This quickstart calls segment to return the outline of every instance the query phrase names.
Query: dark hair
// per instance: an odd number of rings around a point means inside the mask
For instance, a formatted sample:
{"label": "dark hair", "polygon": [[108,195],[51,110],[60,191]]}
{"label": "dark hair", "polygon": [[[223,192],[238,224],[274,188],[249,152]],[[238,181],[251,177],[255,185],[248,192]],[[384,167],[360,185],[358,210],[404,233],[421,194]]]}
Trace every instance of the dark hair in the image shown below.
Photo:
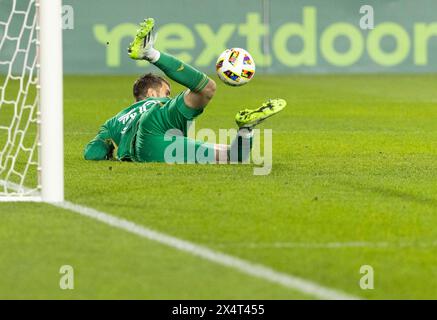
{"label": "dark hair", "polygon": [[163,84],[164,83],[165,83],[169,86],[170,86],[169,82],[164,78],[160,76],[152,74],[153,73],[147,73],[136,80],[133,87],[133,94],[137,102],[146,99],[147,97],[147,92],[149,88],[156,89],[154,90],[159,90]]}

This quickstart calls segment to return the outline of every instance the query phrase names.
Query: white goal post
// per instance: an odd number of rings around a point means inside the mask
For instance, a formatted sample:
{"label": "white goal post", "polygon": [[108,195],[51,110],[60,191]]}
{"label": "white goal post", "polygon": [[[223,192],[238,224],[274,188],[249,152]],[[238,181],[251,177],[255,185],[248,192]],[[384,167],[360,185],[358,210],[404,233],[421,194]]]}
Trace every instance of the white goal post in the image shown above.
{"label": "white goal post", "polygon": [[29,201],[62,202],[64,198],[63,120],[63,77],[62,54],[62,0],[1,0],[0,5],[0,201]]}

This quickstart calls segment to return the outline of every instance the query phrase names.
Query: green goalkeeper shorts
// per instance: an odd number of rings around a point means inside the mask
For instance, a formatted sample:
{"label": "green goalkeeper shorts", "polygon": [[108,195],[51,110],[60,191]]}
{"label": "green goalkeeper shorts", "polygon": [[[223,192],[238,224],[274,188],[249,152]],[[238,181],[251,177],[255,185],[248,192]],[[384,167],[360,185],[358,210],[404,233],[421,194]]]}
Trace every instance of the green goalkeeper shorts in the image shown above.
{"label": "green goalkeeper shorts", "polygon": [[137,132],[133,140],[133,160],[139,162],[162,162],[185,163],[194,163],[199,162],[196,155],[202,154],[201,159],[206,162],[215,160],[215,154],[214,145],[191,139],[186,137],[188,128],[187,122],[192,121],[203,112],[203,109],[194,109],[187,106],[184,101],[184,91],[175,98],[170,100],[162,106],[158,104],[142,115],[137,125]]}

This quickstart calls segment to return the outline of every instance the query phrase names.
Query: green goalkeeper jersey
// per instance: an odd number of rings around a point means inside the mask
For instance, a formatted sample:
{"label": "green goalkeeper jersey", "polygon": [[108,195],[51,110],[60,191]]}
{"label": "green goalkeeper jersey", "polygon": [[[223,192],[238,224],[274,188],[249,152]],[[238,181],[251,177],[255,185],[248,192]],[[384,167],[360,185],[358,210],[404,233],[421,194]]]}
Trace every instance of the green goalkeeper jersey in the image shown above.
{"label": "green goalkeeper jersey", "polygon": [[105,122],[101,127],[96,137],[88,143],[84,151],[84,157],[88,160],[106,160],[114,158],[124,161],[131,161],[133,152],[132,140],[136,134],[138,121],[143,114],[148,112],[155,108],[160,108],[171,99],[165,97],[163,98],[150,98],[135,103],[122,111],[115,116]]}

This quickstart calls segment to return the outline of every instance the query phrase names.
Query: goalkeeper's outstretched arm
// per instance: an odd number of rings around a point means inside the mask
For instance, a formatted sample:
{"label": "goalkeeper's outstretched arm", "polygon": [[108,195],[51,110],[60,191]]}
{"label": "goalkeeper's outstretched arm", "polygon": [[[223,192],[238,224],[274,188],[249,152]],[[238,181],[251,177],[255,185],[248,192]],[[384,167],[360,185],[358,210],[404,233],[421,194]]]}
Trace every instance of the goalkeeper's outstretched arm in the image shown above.
{"label": "goalkeeper's outstretched arm", "polygon": [[153,32],[154,24],[154,19],[148,18],[142,22],[134,40],[129,47],[129,54],[132,59],[149,61],[160,69],[171,79],[188,88],[185,94],[184,100],[187,106],[195,109],[199,109],[203,108],[207,105],[214,95],[216,88],[215,82],[206,75],[191,66],[168,54],[158,51],[153,47],[155,39]]}
{"label": "goalkeeper's outstretched arm", "polygon": [[100,129],[96,137],[89,142],[86,146],[84,150],[83,155],[85,160],[92,160],[96,161],[103,160],[110,160],[113,156],[114,150],[114,146],[110,138],[109,132],[105,126],[103,125]]}

